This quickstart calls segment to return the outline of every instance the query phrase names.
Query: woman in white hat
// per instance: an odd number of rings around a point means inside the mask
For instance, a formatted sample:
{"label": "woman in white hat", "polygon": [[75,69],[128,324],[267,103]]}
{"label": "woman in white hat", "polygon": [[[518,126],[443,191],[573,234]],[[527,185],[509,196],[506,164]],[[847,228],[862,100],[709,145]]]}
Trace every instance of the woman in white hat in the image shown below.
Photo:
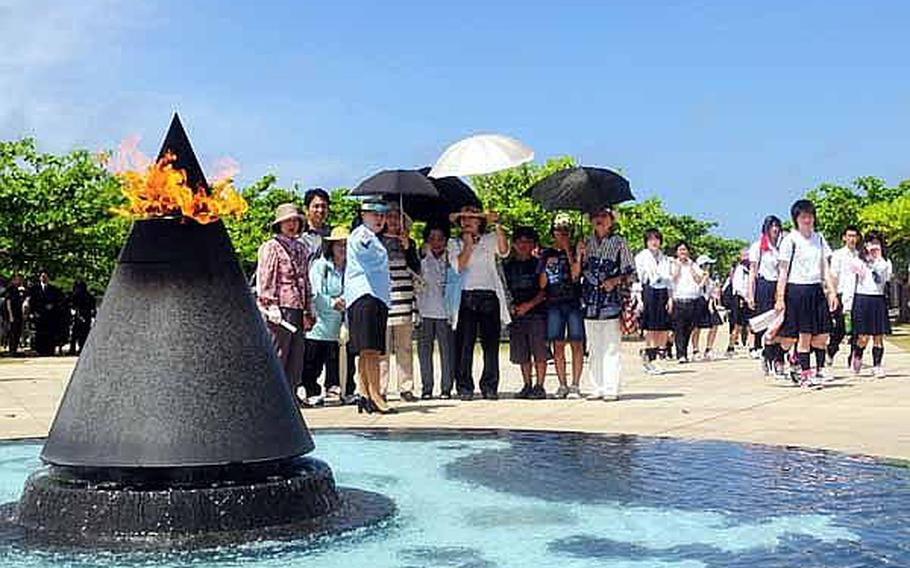
{"label": "woman in white hat", "polygon": [[304,219],[294,204],[286,203],[277,206],[272,226],[274,236],[261,245],[258,252],[257,279],[257,298],[261,310],[265,315],[272,340],[292,392],[295,392],[302,375],[305,349],[303,333],[313,325],[311,312],[307,252],[297,238]]}
{"label": "woman in white hat", "polygon": [[309,274],[310,284],[313,296],[313,305],[316,317],[316,324],[306,334],[306,351],[302,383],[307,395],[306,402],[308,406],[319,406],[325,401],[322,390],[317,380],[325,368],[325,387],[328,395],[334,398],[340,398],[341,393],[339,371],[339,338],[345,310],[344,293],[344,277],[346,261],[346,242],[350,231],[344,227],[335,227],[329,235],[322,238],[323,253],[313,261]]}

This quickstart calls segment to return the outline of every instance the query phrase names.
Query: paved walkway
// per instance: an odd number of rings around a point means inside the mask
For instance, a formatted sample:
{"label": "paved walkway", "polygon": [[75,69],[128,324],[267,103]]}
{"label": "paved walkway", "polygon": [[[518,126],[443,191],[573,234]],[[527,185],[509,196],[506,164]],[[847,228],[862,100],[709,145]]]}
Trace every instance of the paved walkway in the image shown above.
{"label": "paved walkway", "polygon": [[[835,373],[842,378],[822,391],[802,390],[760,375],[757,362],[744,357],[685,366],[669,365],[670,373],[656,378],[642,374],[637,355],[639,343],[625,343],[624,362],[627,373],[622,400],[612,403],[562,400],[530,401],[509,399],[507,394],[498,402],[430,401],[410,404],[396,403],[401,413],[389,416],[357,415],[355,407],[331,407],[304,411],[310,428],[356,427],[361,428],[486,428],[581,431],[737,441],[822,448],[910,460],[910,355],[889,344],[885,359],[891,376],[883,380],[852,378],[839,359]],[[0,439],[45,436],[75,360],[71,358],[0,360]],[[503,393],[515,392],[520,384],[519,373],[503,356]],[[548,379],[548,388],[555,391],[556,378]]]}

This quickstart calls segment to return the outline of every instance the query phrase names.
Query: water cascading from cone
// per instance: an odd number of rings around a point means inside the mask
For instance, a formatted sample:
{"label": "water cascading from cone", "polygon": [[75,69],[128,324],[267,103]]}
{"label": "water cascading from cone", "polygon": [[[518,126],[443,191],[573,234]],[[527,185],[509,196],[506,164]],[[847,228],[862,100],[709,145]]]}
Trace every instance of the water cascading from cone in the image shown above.
{"label": "water cascading from cone", "polygon": [[[395,507],[383,497],[354,490],[339,492],[328,464],[305,456],[315,445],[299,412],[222,222],[201,224],[181,216],[135,220],[116,266],[96,321],[61,402],[40,458],[49,466],[30,477],[12,520],[37,540],[104,546],[127,542],[204,543],[289,535],[356,525],[390,514]],[[178,149],[189,157],[187,178],[205,181],[176,115],[161,151]]]}

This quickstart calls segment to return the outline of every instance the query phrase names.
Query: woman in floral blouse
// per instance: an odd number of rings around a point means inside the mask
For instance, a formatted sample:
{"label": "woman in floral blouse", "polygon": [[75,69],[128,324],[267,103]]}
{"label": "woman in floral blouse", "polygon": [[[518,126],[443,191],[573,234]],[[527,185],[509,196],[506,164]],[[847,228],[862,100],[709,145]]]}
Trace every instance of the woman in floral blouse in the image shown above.
{"label": "woman in floral blouse", "polygon": [[589,361],[588,369],[592,390],[588,400],[617,400],[619,396],[621,364],[620,353],[620,343],[622,335],[620,322],[623,310],[623,300],[628,297],[629,285],[635,270],[634,260],[624,239],[613,233],[615,218],[612,209],[604,208],[591,214],[591,221],[594,227],[594,234],[578,244],[576,255],[582,265],[582,290]]}
{"label": "woman in floral blouse", "polygon": [[297,239],[304,218],[292,203],[278,205],[272,227],[275,235],[260,246],[258,253],[257,278],[257,296],[260,307],[268,323],[268,329],[291,390],[295,392],[302,377],[304,358],[304,333],[312,327],[313,321],[311,314],[308,272],[307,250]]}

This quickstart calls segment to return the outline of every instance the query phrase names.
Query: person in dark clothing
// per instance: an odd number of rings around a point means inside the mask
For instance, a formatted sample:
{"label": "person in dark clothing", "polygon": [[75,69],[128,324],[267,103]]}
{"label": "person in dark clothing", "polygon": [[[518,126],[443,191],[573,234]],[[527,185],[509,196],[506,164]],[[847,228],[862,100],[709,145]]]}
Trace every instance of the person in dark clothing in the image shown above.
{"label": "person in dark clothing", "polygon": [[[531,255],[531,251],[538,243],[538,234],[531,227],[519,227],[514,230],[513,239],[514,251],[512,256],[503,266],[504,275],[512,300],[511,311],[513,318],[509,328],[510,350],[511,363],[520,365],[524,386],[515,398],[534,399],[546,399],[544,384],[547,362],[546,323],[546,311],[543,306],[545,294],[538,277],[538,260]],[[532,375],[536,368],[536,385]]]}
{"label": "person in dark clothing", "polygon": [[[583,369],[585,336],[584,314],[581,305],[581,288],[579,284],[581,276],[581,264],[572,245],[572,220],[567,214],[558,214],[553,222],[551,232],[554,242],[552,247],[543,250],[540,254],[540,263],[538,268],[540,285],[545,289],[547,309],[547,340],[552,344],[555,366],[560,385],[556,393],[557,398],[580,399],[580,381]],[[568,384],[565,353],[566,345],[570,345],[572,352],[572,383]]]}
{"label": "person in dark clothing", "polygon": [[21,276],[14,275],[6,291],[2,304],[2,308],[9,322],[9,327],[7,337],[7,344],[10,354],[14,356],[18,354],[24,323],[24,313],[23,306],[26,296],[26,291]]}
{"label": "person in dark clothing", "polygon": [[30,312],[34,325],[35,331],[34,348],[39,356],[50,356],[54,354],[56,341],[59,336],[59,328],[61,321],[60,311],[64,301],[64,297],[60,289],[50,283],[49,275],[46,271],[42,271],[39,276],[39,283],[30,288],[28,296]]}
{"label": "person in dark clothing", "polygon": [[69,352],[70,355],[79,355],[86,342],[92,323],[96,315],[96,299],[88,290],[85,282],[80,280],[74,284],[70,305],[73,313],[73,320]]}

